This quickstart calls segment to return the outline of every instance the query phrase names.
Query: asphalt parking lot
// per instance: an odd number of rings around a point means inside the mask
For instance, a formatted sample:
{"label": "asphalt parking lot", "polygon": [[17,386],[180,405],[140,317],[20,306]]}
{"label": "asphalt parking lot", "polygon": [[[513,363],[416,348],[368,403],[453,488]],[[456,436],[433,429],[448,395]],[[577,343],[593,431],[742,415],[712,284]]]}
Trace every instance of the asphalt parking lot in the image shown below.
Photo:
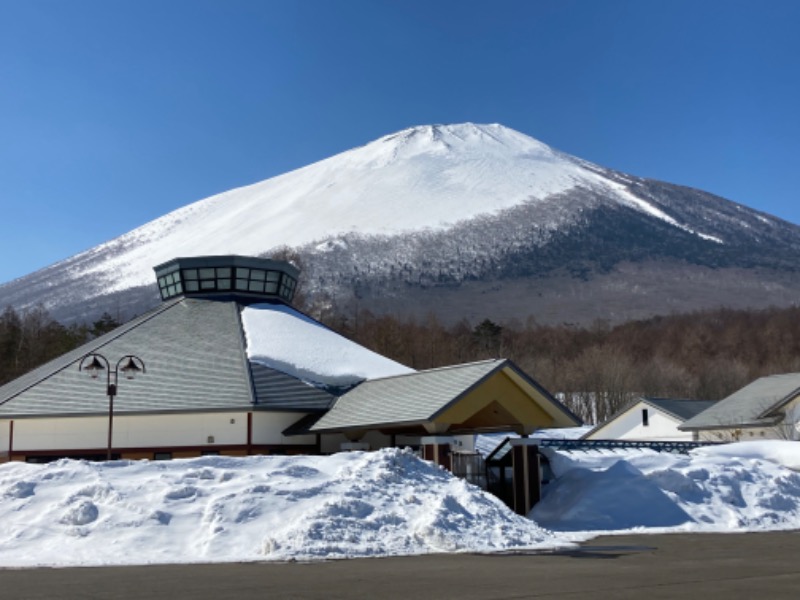
{"label": "asphalt parking lot", "polygon": [[679,598],[726,599],[796,599],[800,593],[800,532],[739,534],[682,534],[596,538],[576,551],[515,555],[444,555],[398,558],[342,560],[318,563],[267,563],[47,569],[0,569],[0,600],[58,599],[239,600],[252,598],[311,599],[488,599],[559,598],[641,599]]}

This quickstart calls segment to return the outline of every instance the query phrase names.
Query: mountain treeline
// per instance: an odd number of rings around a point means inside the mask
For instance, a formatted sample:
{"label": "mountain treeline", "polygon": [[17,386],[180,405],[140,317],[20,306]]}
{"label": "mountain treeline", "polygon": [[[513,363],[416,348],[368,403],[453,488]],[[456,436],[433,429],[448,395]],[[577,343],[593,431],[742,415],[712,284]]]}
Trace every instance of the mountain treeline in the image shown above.
{"label": "mountain treeline", "polygon": [[[602,422],[640,394],[645,396],[718,400],[763,375],[800,371],[800,307],[751,311],[723,309],[659,317],[613,326],[598,321],[592,327],[539,325],[535,320],[499,324],[486,319],[474,326],[465,320],[447,327],[432,315],[423,320],[378,316],[364,309],[323,316],[321,320],[333,329],[372,350],[419,370],[497,357],[509,357],[539,383],[559,397],[586,423]],[[120,325],[109,313],[92,323],[67,327],[52,319],[41,306],[20,313],[9,307],[0,314],[0,385]]]}
{"label": "mountain treeline", "polygon": [[422,369],[495,357],[508,357],[537,381],[560,398],[588,424],[605,420],[638,396],[720,400],[762,375],[800,371],[800,307],[753,311],[722,309],[633,321],[612,327],[600,321],[590,327],[539,325],[531,318],[527,323],[511,322],[500,325],[487,319],[475,326],[463,321],[451,327],[444,326],[433,315],[422,321],[397,319],[391,316],[375,316],[365,309],[324,319],[331,327],[361,344],[413,368]]}

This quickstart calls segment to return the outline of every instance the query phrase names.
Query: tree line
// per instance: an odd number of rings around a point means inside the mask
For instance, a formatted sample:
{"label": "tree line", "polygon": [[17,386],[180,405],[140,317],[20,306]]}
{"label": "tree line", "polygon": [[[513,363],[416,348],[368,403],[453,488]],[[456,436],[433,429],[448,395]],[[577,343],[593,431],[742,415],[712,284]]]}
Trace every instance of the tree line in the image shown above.
{"label": "tree line", "polygon": [[[365,309],[322,315],[321,321],[352,340],[417,370],[498,357],[508,357],[588,423],[603,421],[638,396],[720,400],[760,376],[777,373],[800,372],[800,307],[751,311],[723,309],[651,318],[612,326],[602,321],[586,327],[567,324],[543,326],[531,318],[525,323],[515,321],[499,324],[486,319],[474,325],[465,320],[447,326],[431,315],[424,319],[403,319],[388,315],[376,315]],[[39,306],[19,312],[9,306],[0,315],[0,385],[9,381],[54,358],[120,325],[109,313],[92,323],[66,327],[53,319]]]}
{"label": "tree line", "polygon": [[108,313],[103,314],[101,318],[91,324],[74,325],[67,327],[54,320],[41,305],[22,311],[18,311],[8,306],[0,315],[0,385],[5,383],[71,350],[92,339],[117,327],[120,323]]}
{"label": "tree line", "polygon": [[601,321],[587,327],[571,325],[540,325],[532,318],[525,323],[513,322],[498,324],[487,319],[476,325],[464,321],[446,327],[432,315],[423,320],[399,319],[388,315],[378,316],[361,309],[348,315],[331,315],[324,319],[332,328],[379,353],[417,369],[423,369],[496,357],[508,357],[547,389],[557,395],[571,410],[588,423],[602,422],[639,396],[717,400],[722,399],[757,378],[765,375],[800,371],[800,307],[779,309],[747,310],[718,309],[639,320],[613,326]]}

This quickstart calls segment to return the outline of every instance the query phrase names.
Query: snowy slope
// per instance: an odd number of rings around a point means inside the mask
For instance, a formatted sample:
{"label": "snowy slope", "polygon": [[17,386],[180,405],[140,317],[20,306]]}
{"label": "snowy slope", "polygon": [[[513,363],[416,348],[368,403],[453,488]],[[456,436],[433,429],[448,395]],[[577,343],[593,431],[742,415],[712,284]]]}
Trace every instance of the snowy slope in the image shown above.
{"label": "snowy slope", "polygon": [[113,256],[89,268],[86,273],[125,275],[116,279],[111,291],[152,282],[152,266],[178,256],[222,254],[258,255],[278,246],[300,246],[350,232],[389,235],[429,229],[441,229],[482,214],[490,214],[533,200],[541,200],[580,186],[595,190],[614,201],[685,230],[693,230],[605,174],[603,169],[558,152],[537,140],[502,126],[469,124],[419,127],[405,130],[298,170],[253,185],[210,197],[179,209],[91,251]]}
{"label": "snowy slope", "polygon": [[[778,306],[796,301],[800,286],[795,267],[800,259],[800,227],[704,192],[620,173],[557,151],[530,137],[502,126],[466,124],[413,127],[295,171],[192,203],[113,240],[0,287],[0,304],[22,309],[41,303],[57,318],[66,322],[89,320],[106,311],[125,319],[152,308],[158,301],[152,266],[179,256],[222,254],[267,255],[287,245],[299,252],[304,268],[303,293],[311,305],[345,307],[356,298],[373,312],[423,316],[433,310],[440,319],[518,318],[560,322],[600,318],[622,319],[719,305]],[[525,292],[532,282],[537,291],[533,298]],[[685,297],[673,298],[676,286],[684,290]],[[519,287],[507,293],[501,287],[510,283]],[[617,314],[609,315],[606,306],[618,306]],[[500,291],[491,301],[484,294]]]}

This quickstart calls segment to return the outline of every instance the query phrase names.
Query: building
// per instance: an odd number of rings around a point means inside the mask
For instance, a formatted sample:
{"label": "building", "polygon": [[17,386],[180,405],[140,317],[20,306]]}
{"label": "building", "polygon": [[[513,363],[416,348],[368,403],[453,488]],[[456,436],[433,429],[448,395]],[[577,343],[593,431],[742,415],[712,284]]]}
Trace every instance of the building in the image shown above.
{"label": "building", "polygon": [[[154,268],[163,303],[158,308],[0,387],[0,460],[47,461],[62,457],[101,459],[105,457],[163,459],[214,454],[245,455],[255,453],[329,453],[344,449],[412,445],[443,459],[453,448],[468,448],[473,433],[501,429],[527,434],[538,428],[574,426],[580,421],[550,394],[509,360],[499,359],[418,372],[345,339],[291,306],[298,275],[297,269],[285,262],[238,256],[178,258]],[[109,361],[98,380],[86,375],[97,357]],[[131,381],[124,378],[131,360],[145,371]]]}
{"label": "building", "polygon": [[695,400],[641,397],[603,423],[598,425],[581,437],[586,440],[670,441],[693,441],[693,433],[678,429],[686,421],[706,410],[716,403],[712,401],[699,401]]}
{"label": "building", "polygon": [[683,424],[679,429],[692,433],[701,440],[714,441],[731,441],[761,439],[773,439],[796,440],[800,439],[800,373],[775,375],[759,378]]}

